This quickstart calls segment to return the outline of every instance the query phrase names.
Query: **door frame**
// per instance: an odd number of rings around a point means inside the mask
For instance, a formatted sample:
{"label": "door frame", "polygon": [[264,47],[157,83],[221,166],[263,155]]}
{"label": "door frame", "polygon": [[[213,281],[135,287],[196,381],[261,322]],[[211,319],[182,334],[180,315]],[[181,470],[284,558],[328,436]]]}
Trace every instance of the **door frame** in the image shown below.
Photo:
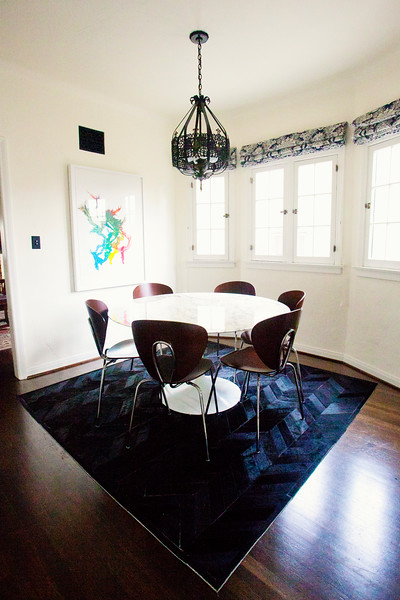
{"label": "door frame", "polygon": [[12,224],[11,195],[9,177],[7,146],[5,138],[0,137],[0,226],[2,245],[2,249],[4,272],[4,277],[6,281],[8,312],[9,316],[13,359],[15,376],[19,379],[27,379],[26,363],[23,348],[21,333],[23,331],[20,316],[21,312],[18,308],[17,279],[16,274],[17,272],[16,257]]}

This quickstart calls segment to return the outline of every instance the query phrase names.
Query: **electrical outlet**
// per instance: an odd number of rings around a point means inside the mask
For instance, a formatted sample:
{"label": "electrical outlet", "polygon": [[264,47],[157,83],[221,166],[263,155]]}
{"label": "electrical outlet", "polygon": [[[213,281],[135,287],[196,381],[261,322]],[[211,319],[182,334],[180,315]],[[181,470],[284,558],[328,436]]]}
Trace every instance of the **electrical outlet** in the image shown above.
{"label": "electrical outlet", "polygon": [[32,249],[39,249],[41,248],[40,241],[40,236],[31,236]]}

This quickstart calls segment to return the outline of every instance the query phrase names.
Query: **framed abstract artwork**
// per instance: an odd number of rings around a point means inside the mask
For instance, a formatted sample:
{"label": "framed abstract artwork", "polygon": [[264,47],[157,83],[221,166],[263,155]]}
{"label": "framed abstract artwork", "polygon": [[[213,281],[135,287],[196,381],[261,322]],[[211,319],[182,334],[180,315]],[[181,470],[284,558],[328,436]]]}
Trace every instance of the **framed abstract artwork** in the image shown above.
{"label": "framed abstract artwork", "polygon": [[69,165],[70,200],[74,274],[74,287],[76,291],[114,287],[133,284],[144,279],[143,202],[142,191],[142,178],[134,174],[73,165]]}

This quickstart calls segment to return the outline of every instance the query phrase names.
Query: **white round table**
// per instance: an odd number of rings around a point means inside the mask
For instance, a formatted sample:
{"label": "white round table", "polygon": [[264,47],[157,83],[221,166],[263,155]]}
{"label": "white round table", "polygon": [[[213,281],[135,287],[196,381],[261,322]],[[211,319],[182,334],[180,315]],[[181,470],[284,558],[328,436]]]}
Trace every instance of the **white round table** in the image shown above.
{"label": "white round table", "polygon": [[[146,319],[177,321],[201,325],[206,329],[209,335],[214,335],[238,332],[250,329],[260,321],[281,314],[289,312],[289,308],[284,304],[272,299],[241,294],[211,293],[202,292],[198,293],[181,293],[152,296],[132,300],[128,306],[111,308],[109,315],[113,321],[130,327],[133,320]],[[173,389],[166,387],[166,392],[168,403],[171,409],[186,414],[201,414],[197,390],[191,386],[182,386]],[[233,382],[219,377],[216,386],[219,412],[227,410],[236,405],[240,399],[240,388]],[[211,378],[206,376],[197,379],[196,383],[201,385],[205,402],[208,400],[211,384]],[[208,414],[216,413],[214,398],[211,399]]]}
{"label": "white round table", "polygon": [[152,296],[131,300],[130,304],[110,309],[110,317],[113,321],[130,327],[133,320],[146,319],[177,321],[201,325],[206,329],[209,335],[231,333],[252,328],[256,323],[264,319],[288,312],[289,308],[284,304],[272,299],[241,294],[213,293],[202,292],[198,293],[181,293]]}

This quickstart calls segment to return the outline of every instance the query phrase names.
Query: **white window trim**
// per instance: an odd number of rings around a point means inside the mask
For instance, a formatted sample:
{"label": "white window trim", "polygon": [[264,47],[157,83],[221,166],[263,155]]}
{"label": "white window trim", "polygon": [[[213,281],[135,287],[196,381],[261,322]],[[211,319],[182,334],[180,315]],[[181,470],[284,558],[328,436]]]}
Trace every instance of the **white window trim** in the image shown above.
{"label": "white window trim", "polygon": [[230,171],[226,171],[220,175],[225,177],[226,185],[226,211],[229,215],[227,225],[227,237],[226,241],[227,247],[226,258],[207,256],[198,257],[195,253],[194,247],[195,243],[195,216],[194,212],[195,200],[195,181],[191,181],[189,185],[190,211],[189,217],[190,221],[189,230],[189,244],[187,261],[186,263],[188,267],[217,267],[222,268],[227,267],[231,268],[235,266],[234,259],[234,249],[233,245],[234,239],[234,218],[232,209],[231,190],[232,190],[231,175]]}
{"label": "white window trim", "polygon": [[343,271],[343,265],[309,263],[265,261],[259,260],[253,260],[245,263],[246,268],[286,271],[311,272],[322,273],[341,274]]}
{"label": "white window trim", "polygon": [[382,147],[393,144],[396,140],[400,143],[400,134],[387,135],[384,140],[381,139],[375,140],[365,145],[364,150],[364,160],[363,171],[364,173],[362,195],[362,202],[360,203],[361,219],[360,219],[362,230],[360,237],[359,256],[358,265],[354,268],[358,276],[385,280],[400,281],[400,269],[396,267],[391,267],[389,262],[382,261],[381,266],[377,260],[373,260],[368,259],[369,225],[369,209],[365,208],[370,199],[369,197],[371,188],[372,168],[372,162],[371,158],[374,147],[378,146]]}
{"label": "white window trim", "polygon": [[194,259],[186,262],[187,267],[192,268],[208,268],[212,267],[217,268],[234,268],[236,265],[236,263],[232,261],[207,260],[206,260]]}
{"label": "white window trim", "polygon": [[[336,250],[333,255],[333,261],[325,263],[321,261],[309,262],[300,258],[291,257],[290,261],[282,260],[282,258],[265,260],[254,258],[252,252],[252,247],[254,243],[254,201],[252,188],[252,184],[249,185],[249,194],[251,210],[247,259],[246,267],[266,268],[276,270],[308,271],[313,272],[342,273],[343,267],[342,262],[342,226],[343,204],[344,182],[344,159],[345,147],[327,151],[314,153],[293,158],[278,160],[271,162],[271,166],[283,166],[287,165],[289,161],[294,162],[299,162],[302,160],[312,160],[313,157],[322,159],[329,157],[336,156],[337,160],[338,170],[336,174],[336,199],[335,216],[332,222],[332,226],[334,233],[334,243]],[[251,182],[255,172],[265,169],[265,165],[252,169],[249,181]]]}
{"label": "white window trim", "polygon": [[358,266],[354,267],[356,274],[361,277],[371,278],[384,280],[395,281],[400,281],[400,270],[388,269],[377,268]]}

